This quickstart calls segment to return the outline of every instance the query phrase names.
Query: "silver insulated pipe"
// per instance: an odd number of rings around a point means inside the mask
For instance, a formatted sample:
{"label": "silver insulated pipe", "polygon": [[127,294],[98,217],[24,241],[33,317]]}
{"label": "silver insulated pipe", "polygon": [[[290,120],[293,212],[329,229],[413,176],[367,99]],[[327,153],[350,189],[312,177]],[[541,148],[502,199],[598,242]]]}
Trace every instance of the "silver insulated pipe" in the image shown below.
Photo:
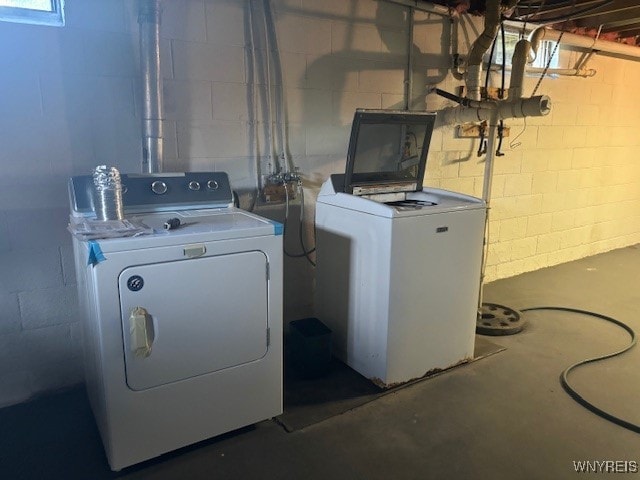
{"label": "silver insulated pipe", "polygon": [[142,118],[143,148],[143,158],[142,173],[156,173],[162,171],[163,163],[163,136],[162,77],[160,67],[160,48],[161,0],[140,0],[138,17],[140,40],[140,55],[142,82],[143,106]]}

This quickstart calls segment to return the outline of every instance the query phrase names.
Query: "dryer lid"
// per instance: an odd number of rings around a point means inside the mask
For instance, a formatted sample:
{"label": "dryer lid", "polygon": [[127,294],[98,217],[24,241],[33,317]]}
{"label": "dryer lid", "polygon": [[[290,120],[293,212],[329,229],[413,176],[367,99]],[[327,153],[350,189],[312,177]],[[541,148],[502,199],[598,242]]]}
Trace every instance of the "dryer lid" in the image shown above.
{"label": "dryer lid", "polygon": [[427,155],[435,122],[436,114],[432,112],[416,112],[389,110],[373,110],[357,109],[354,117],[346,165],[344,187],[344,192],[356,195],[419,191],[422,187]]}

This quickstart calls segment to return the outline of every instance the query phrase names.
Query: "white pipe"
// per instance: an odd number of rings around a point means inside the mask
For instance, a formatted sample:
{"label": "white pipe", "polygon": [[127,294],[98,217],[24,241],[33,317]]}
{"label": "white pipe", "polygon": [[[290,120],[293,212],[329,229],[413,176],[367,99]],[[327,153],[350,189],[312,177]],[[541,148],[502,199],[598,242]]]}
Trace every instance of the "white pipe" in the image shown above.
{"label": "white pipe", "polygon": [[549,114],[551,110],[551,99],[545,95],[528,98],[515,99],[515,101],[481,102],[480,106],[466,107],[461,105],[440,110],[438,117],[438,125],[457,124],[472,122],[491,121],[493,114],[497,115],[497,119],[520,118],[528,116],[545,116]]}
{"label": "white pipe", "polygon": [[[575,68],[571,69],[559,68],[550,68],[545,71],[549,75],[573,76],[586,77],[592,77],[596,75],[597,71],[591,68]],[[541,67],[532,67],[527,65],[525,69],[526,73],[542,73],[545,69]],[[502,68],[502,64],[492,64],[491,67],[492,72],[501,71]],[[506,69],[510,71],[512,66],[507,65]]]}
{"label": "white pipe", "polygon": [[540,28],[533,31],[530,35],[530,39],[532,42],[532,48],[537,48],[537,44],[533,45],[535,39],[538,43],[543,40],[558,42],[561,36],[562,45],[591,50],[595,50],[599,53],[605,53],[617,56],[621,56],[633,58],[640,58],[640,47],[631,45],[593,38],[586,36],[574,34],[566,32],[563,35],[561,31],[545,28]]}
{"label": "white pipe", "polygon": [[529,52],[531,49],[531,45],[529,41],[521,38],[516,44],[512,58],[512,68],[509,89],[509,100],[513,101],[522,97],[523,84],[524,80],[524,74]]}
{"label": "white pipe", "polygon": [[500,22],[500,0],[488,0],[486,3],[486,9],[484,25],[484,29],[480,36],[476,39],[471,47],[467,62],[467,76],[466,80],[467,88],[467,97],[473,100],[481,100],[481,90],[482,62],[483,56],[490,48],[497,34]]}
{"label": "white pipe", "polygon": [[384,0],[388,3],[391,3],[413,8],[427,13],[430,13],[448,17],[452,15],[452,11],[447,7],[440,5],[435,4],[421,0]]}

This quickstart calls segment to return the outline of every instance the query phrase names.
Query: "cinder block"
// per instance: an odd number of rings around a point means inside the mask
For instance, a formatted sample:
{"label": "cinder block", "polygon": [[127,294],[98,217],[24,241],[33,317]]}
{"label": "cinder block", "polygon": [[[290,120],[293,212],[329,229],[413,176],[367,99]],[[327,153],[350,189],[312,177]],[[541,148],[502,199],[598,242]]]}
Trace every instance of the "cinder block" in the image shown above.
{"label": "cinder block", "polygon": [[24,402],[28,400],[32,396],[32,392],[30,382],[30,373],[23,368],[20,368],[0,375],[0,408],[2,408]]}
{"label": "cinder block", "polygon": [[515,151],[511,150],[504,157],[495,157],[494,162],[493,171],[494,175],[507,174],[515,174],[520,173],[523,161],[523,151]]}
{"label": "cinder block", "polygon": [[244,158],[216,158],[214,168],[217,171],[223,171],[227,173],[234,189],[251,189],[256,187],[256,163],[254,159],[246,157]]}
{"label": "cinder block", "polygon": [[542,201],[540,213],[546,213],[559,211],[564,209],[565,204],[566,196],[565,192],[548,193],[542,194]]}
{"label": "cinder block", "polygon": [[0,316],[0,336],[20,331],[20,313],[17,294],[14,294],[0,292],[0,312],[3,312]]}
{"label": "cinder block", "polygon": [[474,195],[475,191],[475,183],[473,178],[469,177],[465,178],[449,178],[441,179],[440,184],[440,188],[469,195]]}
{"label": "cinder block", "polygon": [[350,122],[342,126],[323,126],[311,127],[307,129],[306,142],[306,154],[315,156],[322,155],[339,155],[342,159],[342,166],[338,170],[344,170],[344,161],[348,147],[350,130],[351,127]]}
{"label": "cinder block", "polygon": [[[89,120],[93,132],[92,139],[95,152],[94,156],[95,164],[105,164],[110,165],[114,164],[123,172],[139,172],[141,168],[141,161],[142,143],[140,131],[140,120],[132,116],[118,117],[117,119],[96,117]],[[90,168],[87,173],[91,172]]]}
{"label": "cinder block", "polygon": [[491,196],[490,201],[497,198],[504,197],[504,191],[506,179],[506,175],[494,175],[491,180]]}
{"label": "cinder block", "polygon": [[49,391],[53,391],[81,384],[84,380],[83,366],[81,358],[75,358],[58,364],[55,363],[39,365],[30,371],[29,385],[34,395],[35,394]]}
{"label": "cinder block", "polygon": [[243,83],[245,79],[244,67],[245,53],[243,47],[180,41],[176,40],[172,42],[175,79],[205,80],[217,82]]}
{"label": "cinder block", "polygon": [[551,232],[552,218],[552,214],[548,213],[534,215],[527,217],[527,225],[526,236],[531,237]]}
{"label": "cinder block", "polygon": [[224,123],[217,122],[213,123],[178,123],[178,157],[212,157],[249,156],[249,146],[247,142],[244,123]]}
{"label": "cinder block", "polygon": [[557,187],[558,191],[567,191],[576,189],[581,187],[582,179],[582,175],[581,171],[577,170],[568,170],[564,171],[561,171],[556,174],[558,175],[557,182]]}
{"label": "cinder block", "polygon": [[405,100],[404,95],[398,94],[394,94],[382,93],[382,109],[391,109],[396,110],[403,109],[405,105]]}
{"label": "cinder block", "polygon": [[[82,118],[125,116],[135,116],[134,85],[131,71],[127,77],[118,77],[88,76],[61,78],[57,76],[44,76],[42,83],[42,101],[45,114],[54,116],[61,114]],[[87,108],[88,104],[92,108]]]}
{"label": "cinder block", "polygon": [[395,94],[403,94],[404,90],[404,84],[405,72],[402,66],[395,64],[379,62],[368,62],[368,68],[360,70],[359,77],[359,82],[358,89],[362,92],[390,93]]}
{"label": "cinder block", "polygon": [[549,266],[548,254],[537,254],[539,255],[534,255],[523,259],[522,262],[523,268],[525,272],[537,270]]}
{"label": "cinder block", "polygon": [[501,264],[497,265],[497,278],[502,279],[511,277],[519,274],[524,272],[524,264],[522,260],[516,260],[505,264]]}
{"label": "cinder block", "polygon": [[459,167],[459,175],[462,177],[468,177],[483,176],[485,168],[485,164],[484,161],[480,162],[477,158],[472,157],[460,162]]}
{"label": "cinder block", "polygon": [[554,126],[561,125],[575,125],[577,120],[577,106],[575,103],[555,102],[554,101],[552,109],[552,122]]}
{"label": "cinder block", "polygon": [[0,254],[8,251],[11,247],[10,243],[9,230],[7,219],[7,215],[4,211],[0,211]]}
{"label": "cinder block", "polygon": [[532,179],[532,187],[531,192],[534,194],[555,192],[558,185],[558,172],[534,172]]}
{"label": "cinder block", "polygon": [[13,249],[17,250],[20,249],[56,247],[61,244],[68,244],[70,241],[70,235],[67,229],[69,211],[68,208],[50,208],[46,209],[35,209],[13,210],[11,213],[11,227],[9,230],[10,241]]}
{"label": "cinder block", "polygon": [[589,198],[589,193],[587,189],[579,189],[577,190],[571,190],[566,192],[565,197],[565,204],[567,209],[578,209],[590,205]]}
{"label": "cinder block", "polygon": [[403,57],[407,56],[408,41],[406,28],[385,28],[377,27],[381,38],[381,53],[385,53]]}
{"label": "cinder block", "polygon": [[[172,120],[212,120],[212,95],[211,82],[203,81],[165,80],[163,84],[164,100],[164,113],[167,119]],[[239,99],[234,98],[235,102]]]}
{"label": "cinder block", "polygon": [[555,126],[539,126],[536,146],[539,148],[559,148],[563,146],[563,130]]}
{"label": "cinder block", "polygon": [[25,369],[25,365],[26,359],[29,353],[25,347],[23,333],[18,331],[13,333],[8,333],[0,335],[0,380],[12,372],[17,372]]}
{"label": "cinder block", "polygon": [[541,254],[555,252],[559,251],[560,245],[560,234],[556,232],[552,233],[539,235],[537,241],[536,254]]}
{"label": "cinder block", "polygon": [[319,18],[311,18],[303,17],[302,22],[304,35],[303,38],[304,52],[310,54],[315,54],[326,55],[331,53],[331,22],[323,20]]}
{"label": "cinder block", "polygon": [[600,108],[598,105],[590,104],[579,103],[577,113],[577,122],[579,125],[583,125],[587,126],[592,125],[599,125],[600,117]]}
{"label": "cinder block", "polygon": [[138,45],[137,37],[129,33],[123,33],[89,30],[85,30],[83,37],[86,69],[88,74],[100,76],[126,77],[135,74],[138,70],[137,53],[136,49]]}
{"label": "cinder block", "polygon": [[66,286],[58,288],[42,289],[19,293],[22,326],[25,330],[38,328],[55,325],[73,323],[79,321],[78,298],[75,286]]}
{"label": "cinder block", "polygon": [[280,56],[283,73],[283,84],[287,86],[298,87],[303,88],[307,86],[306,76],[307,64],[307,58],[305,54],[299,53],[292,53],[282,52]]}
{"label": "cinder block", "polygon": [[357,91],[358,87],[358,78],[359,70],[361,65],[357,59],[352,59],[344,57],[312,54],[306,55],[307,66],[306,75],[307,86],[310,88],[336,91]]}
{"label": "cinder block", "polygon": [[527,229],[527,217],[519,217],[517,218],[505,219],[500,222],[500,242],[507,242],[525,237]]}
{"label": "cinder block", "polygon": [[595,148],[590,147],[588,148],[575,148],[573,151],[571,167],[574,169],[588,168],[595,165],[595,159],[597,151]]}
{"label": "cinder block", "polygon": [[363,58],[375,58],[382,49],[382,42],[377,28],[373,26],[355,24],[351,23],[334,22],[332,25],[331,36],[331,46],[333,54]]}
{"label": "cinder block", "polygon": [[381,95],[377,93],[345,92],[334,92],[333,97],[333,117],[339,120],[342,125],[351,125],[356,109],[361,108],[381,109]]}
{"label": "cinder block", "polygon": [[584,145],[586,138],[586,127],[582,126],[567,126],[563,128],[563,145],[566,147],[579,147]]}
{"label": "cinder block", "polygon": [[45,248],[23,249],[0,253],[0,265],[2,265],[2,275],[0,275],[0,292],[10,293],[45,288],[61,286],[63,282],[59,254],[57,245]]}
{"label": "cinder block", "polygon": [[124,6],[121,0],[116,1],[104,2],[100,0],[86,0],[79,2],[70,2],[65,5],[65,28],[83,29],[90,25],[93,30],[99,30],[121,32],[128,31],[125,23]]}
{"label": "cinder block", "polygon": [[42,116],[41,92],[39,79],[36,73],[28,76],[21,72],[9,69],[3,71],[1,87],[4,92],[11,92],[11,95],[6,94],[0,95],[0,112],[10,112],[11,116],[26,118]]}
{"label": "cinder block", "polygon": [[[206,27],[207,41],[211,43],[239,46],[244,46],[248,41],[245,37],[245,19],[246,11],[244,7],[245,2],[229,1],[206,1]],[[259,15],[256,15],[255,22],[259,22]],[[181,2],[171,2],[179,6]]]}
{"label": "cinder block", "polygon": [[69,325],[56,325],[30,330],[26,330],[21,333],[21,347],[25,350],[26,356],[26,366],[30,371],[34,371],[44,365],[57,363],[61,364],[73,361],[77,351],[72,343]]}
{"label": "cinder block", "polygon": [[487,262],[487,266],[496,265],[504,263],[511,261],[512,257],[512,250],[510,242],[499,242],[491,245],[488,251]]}
{"label": "cinder block", "polygon": [[563,211],[559,211],[552,213],[552,231],[560,231],[570,229],[575,226],[575,215],[574,211],[570,210]]}
{"label": "cinder block", "polygon": [[322,2],[318,2],[314,0],[302,0],[301,4],[303,11],[308,12],[309,15],[313,16],[317,14],[329,14],[336,17],[344,17],[349,18],[352,13],[351,10],[353,4],[348,4],[341,0],[327,0]]}
{"label": "cinder block", "polygon": [[532,193],[532,184],[533,176],[529,173],[520,174],[505,175],[505,185],[504,196],[513,196],[528,195]]}
{"label": "cinder block", "polygon": [[161,33],[163,37],[173,39],[198,42],[203,42],[207,40],[207,18],[204,3],[200,0],[184,0],[180,2],[163,2],[162,21]]}
{"label": "cinder block", "polygon": [[[305,22],[305,17],[293,14],[284,11],[278,13],[276,20],[276,24],[278,36],[278,46],[280,51],[285,52],[308,53],[306,48],[307,46],[305,39],[306,35],[305,29],[306,23],[311,24],[312,22]],[[320,53],[326,53],[330,52],[330,29],[329,30],[329,36],[326,40],[329,45],[324,44],[329,48],[328,52],[317,52]]]}
{"label": "cinder block", "polygon": [[549,164],[549,159],[546,151],[533,149],[534,150],[528,150],[523,152],[522,164],[521,171],[524,173],[536,172],[541,171],[547,171]]}

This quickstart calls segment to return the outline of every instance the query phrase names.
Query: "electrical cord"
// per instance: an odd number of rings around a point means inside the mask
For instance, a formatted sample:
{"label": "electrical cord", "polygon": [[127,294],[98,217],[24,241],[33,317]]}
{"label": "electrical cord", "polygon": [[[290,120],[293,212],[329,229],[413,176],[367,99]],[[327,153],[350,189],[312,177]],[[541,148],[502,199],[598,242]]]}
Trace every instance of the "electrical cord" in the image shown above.
{"label": "electrical cord", "polygon": [[637,341],[636,335],[633,329],[626,324],[614,318],[594,312],[568,307],[544,306],[521,309],[520,312],[535,311],[557,311],[574,313],[586,315],[601,319],[614,324],[623,329],[630,335],[631,341],[627,346],[615,352],[583,360],[570,366],[563,371],[560,376],[560,381],[563,388],[570,397],[585,408],[606,420],[627,429],[640,434],[640,425],[635,424],[615,416],[608,412],[604,411],[587,400],[574,389],[569,382],[569,374],[575,369],[586,364],[593,363],[620,355],[628,351],[636,345]]}

